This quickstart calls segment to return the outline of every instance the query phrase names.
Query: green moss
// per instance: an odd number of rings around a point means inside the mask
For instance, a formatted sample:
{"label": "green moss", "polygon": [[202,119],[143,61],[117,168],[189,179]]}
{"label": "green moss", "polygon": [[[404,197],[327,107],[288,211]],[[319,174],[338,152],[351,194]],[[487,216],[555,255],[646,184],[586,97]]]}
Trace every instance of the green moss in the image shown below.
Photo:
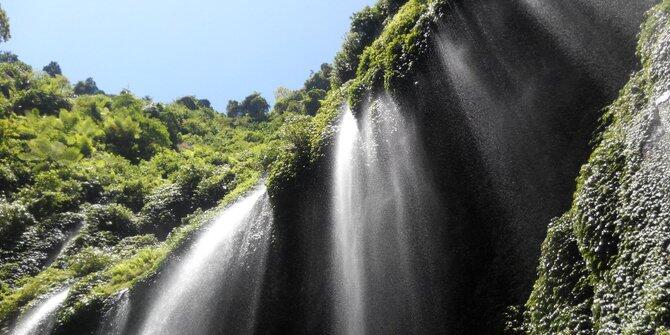
{"label": "green moss", "polygon": [[638,51],[642,67],[622,90],[616,101],[607,109],[603,118],[604,130],[596,138],[594,151],[580,173],[572,207],[569,213],[551,225],[542,250],[537,280],[526,306],[525,327],[530,334],[564,333],[577,334],[607,333],[636,334],[665,333],[670,322],[670,268],[667,261],[667,250],[670,237],[666,228],[670,221],[670,207],[666,206],[669,183],[667,161],[668,144],[663,129],[661,118],[665,117],[656,105],[659,98],[667,89],[667,79],[663,75],[670,66],[667,44],[670,34],[669,1],[665,0],[648,13],[640,35]]}
{"label": "green moss", "polygon": [[362,53],[355,78],[341,85],[335,85],[328,93],[315,117],[308,122],[304,119],[296,122],[302,122],[298,132],[294,131],[290,123],[284,126],[282,145],[279,156],[271,168],[268,179],[269,194],[274,198],[284,194],[299,182],[300,176],[304,176],[324,158],[329,147],[333,142],[336,129],[335,121],[341,114],[344,106],[348,104],[354,110],[361,106],[364,96],[380,85],[389,90],[399,87],[414,69],[428,49],[433,20],[437,18],[439,12],[446,1],[442,0],[410,0],[405,3],[386,23],[380,35]]}
{"label": "green moss", "polygon": [[0,297],[0,325],[6,323],[13,317],[19,313],[21,307],[26,305],[27,303],[40,296],[48,293],[61,286],[74,275],[73,271],[54,268],[49,268],[36,276],[25,278],[19,282],[20,289],[7,293]]}
{"label": "green moss", "polygon": [[299,176],[327,155],[326,150],[333,141],[335,132],[335,120],[340,113],[344,104],[345,96],[348,86],[344,86],[331,90],[323,101],[319,110],[315,117],[300,117],[288,122],[281,129],[281,149],[278,157],[271,167],[267,182],[269,194],[274,198],[287,191],[297,181]]}
{"label": "green moss", "polygon": [[353,109],[357,110],[363,101],[364,96],[378,85],[382,84],[385,89],[392,90],[407,78],[421,58],[428,50],[431,23],[437,16],[437,8],[445,2],[437,0],[410,0],[403,6],[387,25],[377,40],[364,50],[358,67],[356,76],[349,88],[349,102]]}

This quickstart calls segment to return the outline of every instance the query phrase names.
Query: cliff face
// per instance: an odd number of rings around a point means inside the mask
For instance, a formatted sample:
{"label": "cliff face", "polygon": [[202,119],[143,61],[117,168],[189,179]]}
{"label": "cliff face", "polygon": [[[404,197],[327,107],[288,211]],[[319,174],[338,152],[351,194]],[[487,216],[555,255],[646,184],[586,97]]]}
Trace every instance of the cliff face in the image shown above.
{"label": "cliff face", "polygon": [[[503,4],[495,1],[473,1],[436,1],[423,9],[431,19],[426,25],[426,14],[414,19],[418,31],[400,29],[389,36],[382,35],[364,54],[357,76],[347,89],[352,107],[369,97],[391,93],[401,111],[415,120],[420,140],[418,150],[425,152],[428,167],[435,183],[440,203],[448,214],[443,218],[427,223],[442,243],[435,257],[449,259],[434,292],[447,312],[440,329],[454,333],[494,333],[503,331],[503,315],[507,306],[524,304],[534,283],[542,240],[547,236],[547,222],[568,210],[579,169],[591,153],[590,141],[597,130],[602,108],[611,103],[639,64],[635,56],[636,36],[645,11],[653,5],[654,1],[514,1]],[[329,220],[330,141],[316,148],[322,154],[315,159],[298,156],[295,161],[296,172],[272,192],[279,218],[275,252],[268,278],[283,278],[270,284],[268,299],[275,302],[264,305],[269,316],[282,305],[280,297],[293,297],[297,302],[283,318],[282,330],[305,331],[329,329],[329,270],[327,246],[331,224]],[[409,1],[395,19],[413,16],[409,8],[425,1]],[[428,36],[413,48],[395,41],[412,41],[417,35]],[[315,296],[321,304],[319,309],[309,308]],[[325,138],[338,129],[327,126]],[[386,27],[387,33],[403,24],[392,25]]]}
{"label": "cliff face", "polygon": [[587,164],[582,167],[572,207],[566,214],[552,223],[543,246],[539,269],[539,276],[527,305],[526,331],[533,334],[558,333],[585,334],[666,334],[670,329],[670,278],[670,267],[668,260],[670,241],[670,163],[670,122],[670,49],[669,2],[665,1],[650,12],[641,32],[638,53],[643,67],[630,80],[617,99],[607,110],[604,118],[607,128],[598,138],[598,142]]}

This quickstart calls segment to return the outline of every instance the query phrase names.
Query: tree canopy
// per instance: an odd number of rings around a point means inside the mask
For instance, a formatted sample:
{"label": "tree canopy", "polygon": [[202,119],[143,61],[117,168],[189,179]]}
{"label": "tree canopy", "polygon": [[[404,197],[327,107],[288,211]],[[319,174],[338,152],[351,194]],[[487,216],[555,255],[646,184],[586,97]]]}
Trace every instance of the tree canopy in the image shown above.
{"label": "tree canopy", "polygon": [[96,82],[90,77],[85,80],[77,82],[74,88],[74,94],[79,95],[85,95],[104,94],[104,91],[98,89]]}
{"label": "tree canopy", "polygon": [[52,60],[49,64],[43,67],[43,71],[45,72],[52,77],[54,77],[57,75],[62,75],[62,72],[60,67],[58,63]]}
{"label": "tree canopy", "polygon": [[5,11],[0,7],[0,42],[5,42],[11,38],[9,19]]}
{"label": "tree canopy", "polygon": [[270,107],[266,99],[262,97],[260,93],[254,92],[248,96],[241,102],[234,100],[229,101],[226,109],[228,117],[235,117],[248,116],[255,121],[262,121],[267,119]]}

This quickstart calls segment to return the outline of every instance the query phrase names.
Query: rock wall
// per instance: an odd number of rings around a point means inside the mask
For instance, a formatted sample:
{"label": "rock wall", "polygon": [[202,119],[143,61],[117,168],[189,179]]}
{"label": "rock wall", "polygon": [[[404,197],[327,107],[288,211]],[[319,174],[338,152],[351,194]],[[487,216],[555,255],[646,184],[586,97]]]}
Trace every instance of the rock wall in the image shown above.
{"label": "rock wall", "polygon": [[614,103],[607,109],[604,119],[607,128],[599,135],[597,144],[587,164],[582,167],[572,207],[566,214],[552,223],[542,249],[538,278],[526,307],[526,331],[532,334],[560,333],[581,334],[666,334],[670,329],[670,267],[668,260],[670,241],[670,127],[670,28],[669,24],[670,2],[664,1],[649,14],[640,36],[638,51],[642,67],[630,80]]}

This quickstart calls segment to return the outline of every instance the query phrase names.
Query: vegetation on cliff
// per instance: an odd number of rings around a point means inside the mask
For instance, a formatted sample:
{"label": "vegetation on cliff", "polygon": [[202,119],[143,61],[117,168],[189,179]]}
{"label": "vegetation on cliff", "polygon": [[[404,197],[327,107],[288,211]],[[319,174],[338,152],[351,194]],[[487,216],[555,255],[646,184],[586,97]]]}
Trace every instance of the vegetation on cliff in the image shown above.
{"label": "vegetation on cliff", "polygon": [[650,12],[640,35],[638,51],[642,67],[622,90],[618,99],[607,109],[603,119],[606,128],[598,137],[596,147],[587,163],[582,169],[571,210],[551,224],[547,238],[543,246],[539,269],[539,277],[525,308],[525,322],[516,324],[515,332],[535,334],[662,334],[670,333],[670,267],[667,260],[670,241],[670,197],[669,160],[670,140],[668,133],[670,113],[670,1],[665,0]]}
{"label": "vegetation on cliff", "polygon": [[[28,301],[67,282],[75,282],[75,292],[92,292],[110,294],[150,273],[193,226],[192,215],[226,202],[258,181],[263,171],[276,155],[276,131],[283,120],[256,122],[248,116],[232,118],[218,113],[202,100],[186,97],[169,104],[154,103],[148,98],[138,98],[125,90],[117,95],[104,95],[90,79],[73,87],[61,74],[35,71],[20,61],[0,62],[0,218],[0,230],[2,237],[0,244],[0,319],[6,324]],[[87,304],[83,298],[75,304]]]}
{"label": "vegetation on cliff", "polygon": [[331,75],[331,89],[325,94],[315,118],[292,119],[283,129],[285,147],[276,162],[272,165],[268,179],[269,192],[275,199],[289,193],[324,157],[336,131],[335,122],[347,104],[355,110],[360,107],[365,97],[376,89],[383,88],[391,91],[413,84],[407,82],[408,75],[421,61],[428,50],[433,24],[440,16],[446,2],[442,0],[416,0],[402,1],[382,0],[372,7],[367,7],[352,17],[352,26],[341,50],[336,56]]}

